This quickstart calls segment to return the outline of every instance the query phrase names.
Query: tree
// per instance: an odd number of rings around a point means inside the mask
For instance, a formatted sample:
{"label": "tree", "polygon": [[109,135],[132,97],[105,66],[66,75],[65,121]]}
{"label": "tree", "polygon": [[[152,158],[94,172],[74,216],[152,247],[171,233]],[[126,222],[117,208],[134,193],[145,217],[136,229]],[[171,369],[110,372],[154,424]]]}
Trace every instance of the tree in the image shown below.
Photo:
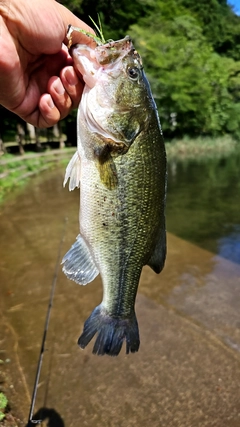
{"label": "tree", "polygon": [[186,8],[198,21],[202,28],[203,34],[207,39],[217,53],[231,57],[238,60],[240,59],[240,17],[234,13],[233,8],[228,4],[226,0],[203,0],[199,1],[191,0],[180,0],[180,4]]}
{"label": "tree", "polygon": [[[205,134],[217,135],[234,129],[235,134],[240,133],[240,122],[238,114],[239,107],[234,102],[234,98],[229,89],[231,69],[236,65],[233,59],[219,56],[215,51],[204,35],[201,27],[196,19],[185,8],[177,6],[177,2],[171,0],[172,6],[170,10],[165,2],[158,0],[151,15],[142,19],[130,28],[136,46],[142,56],[159,110],[163,128],[165,135],[187,134],[194,135]],[[236,89],[236,85],[231,79],[232,86]]]}
{"label": "tree", "polygon": [[100,15],[104,30],[105,39],[112,39],[116,40],[124,37],[127,33],[130,25],[136,22],[139,18],[147,15],[149,10],[151,10],[151,6],[148,1],[140,0],[136,0],[132,2],[128,0],[121,0],[117,2],[114,0],[64,0],[63,3],[79,17],[91,26],[93,26],[92,22],[89,16],[97,23],[98,21],[98,14]]}

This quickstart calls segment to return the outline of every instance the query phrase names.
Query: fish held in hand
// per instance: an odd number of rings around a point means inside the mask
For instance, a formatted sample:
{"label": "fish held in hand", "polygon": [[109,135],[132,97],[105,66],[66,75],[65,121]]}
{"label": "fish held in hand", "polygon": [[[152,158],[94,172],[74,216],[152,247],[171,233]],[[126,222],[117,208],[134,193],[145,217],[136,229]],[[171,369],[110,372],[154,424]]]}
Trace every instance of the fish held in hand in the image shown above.
{"label": "fish held in hand", "polygon": [[74,65],[83,77],[85,86],[78,112],[77,122],[78,148],[67,168],[64,185],[69,180],[69,190],[80,187],[80,233],[75,243],[63,258],[63,270],[67,277],[82,285],[89,283],[100,273],[103,285],[103,300],[86,321],[78,343],[81,348],[85,348],[94,336],[98,334],[93,349],[94,354],[115,356],[119,354],[124,341],[126,341],[126,353],[138,351],[140,344],[138,326],[134,306],[141,272],[144,265],[149,265],[156,273],[160,273],[164,265],[166,253],[165,210],[166,184],[166,158],[163,138],[156,106],[142,64],[141,57],[135,49],[130,38],[127,35],[124,39],[107,43],[93,48],[83,45],[75,45],[71,49]]}

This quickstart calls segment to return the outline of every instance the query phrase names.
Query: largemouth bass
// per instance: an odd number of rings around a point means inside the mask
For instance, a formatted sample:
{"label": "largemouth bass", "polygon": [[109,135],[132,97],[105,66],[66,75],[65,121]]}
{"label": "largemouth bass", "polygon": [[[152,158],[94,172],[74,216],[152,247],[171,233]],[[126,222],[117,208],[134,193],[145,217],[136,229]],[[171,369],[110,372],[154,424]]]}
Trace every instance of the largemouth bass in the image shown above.
{"label": "largemouth bass", "polygon": [[134,306],[141,271],[144,265],[149,265],[156,273],[160,273],[164,265],[166,253],[165,217],[164,213],[166,189],[166,158],[163,138],[156,106],[142,64],[141,57],[135,49],[130,38],[126,36],[123,40],[109,42],[103,45],[92,48],[81,45],[73,46],[71,52],[75,66],[85,80],[85,86],[78,112],[77,122],[78,147],[66,170],[65,184],[70,177],[69,187],[71,191],[80,185],[80,232],[75,243],[63,258],[63,270],[67,277],[82,285],[89,283],[100,273],[103,285],[103,299],[101,304],[95,308],[85,323],[83,331],[78,341],[79,347],[84,348],[97,333],[97,337],[92,352],[99,355],[107,354],[112,356],[119,355],[124,339],[126,341],[126,353],[138,351],[140,344],[138,326]]}

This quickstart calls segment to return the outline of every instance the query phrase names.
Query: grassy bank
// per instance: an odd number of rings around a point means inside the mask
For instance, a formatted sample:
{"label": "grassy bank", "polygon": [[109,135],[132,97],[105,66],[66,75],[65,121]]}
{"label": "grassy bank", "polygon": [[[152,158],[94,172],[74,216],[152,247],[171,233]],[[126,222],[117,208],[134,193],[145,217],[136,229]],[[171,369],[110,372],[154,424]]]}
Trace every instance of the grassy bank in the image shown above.
{"label": "grassy bank", "polygon": [[[0,203],[13,188],[24,185],[27,180],[33,175],[45,170],[53,167],[60,163],[66,166],[76,148],[66,148],[64,149],[51,150],[41,153],[31,153],[21,156],[5,154],[0,158]],[[210,158],[225,157],[231,154],[240,145],[228,135],[220,138],[198,138],[193,140],[188,138],[166,142],[166,148],[168,161],[185,161],[192,160],[203,161]]]}
{"label": "grassy bank", "polygon": [[29,153],[23,156],[20,156],[5,154],[0,158],[0,203],[4,200],[5,196],[16,187],[23,186],[32,176],[51,168],[55,167],[58,163],[66,166],[76,148],[66,148],[64,149],[51,150],[41,153]]}
{"label": "grassy bank", "polygon": [[225,157],[231,154],[235,150],[237,149],[238,143],[230,136],[225,136],[217,138],[200,137],[195,139],[191,139],[186,137],[181,140],[174,140],[170,142],[166,142],[166,149],[167,153],[168,161],[175,160],[181,161],[190,160],[198,160],[202,161],[206,160],[210,158],[216,158]]}

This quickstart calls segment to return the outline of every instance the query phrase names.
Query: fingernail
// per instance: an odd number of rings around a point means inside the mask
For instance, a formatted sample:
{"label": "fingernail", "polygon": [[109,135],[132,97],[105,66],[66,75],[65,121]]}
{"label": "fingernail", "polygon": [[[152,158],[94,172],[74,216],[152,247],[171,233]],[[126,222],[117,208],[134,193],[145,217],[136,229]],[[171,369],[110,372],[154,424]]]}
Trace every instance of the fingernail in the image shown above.
{"label": "fingernail", "polygon": [[48,106],[52,109],[54,108],[54,104],[52,99],[50,95],[48,95],[47,102]]}
{"label": "fingernail", "polygon": [[55,90],[58,95],[63,95],[65,91],[65,90],[62,84],[60,79],[58,79],[54,82],[53,86]]}
{"label": "fingernail", "polygon": [[65,73],[65,77],[67,81],[70,86],[76,86],[79,81],[79,80],[76,74],[73,70],[66,69]]}

